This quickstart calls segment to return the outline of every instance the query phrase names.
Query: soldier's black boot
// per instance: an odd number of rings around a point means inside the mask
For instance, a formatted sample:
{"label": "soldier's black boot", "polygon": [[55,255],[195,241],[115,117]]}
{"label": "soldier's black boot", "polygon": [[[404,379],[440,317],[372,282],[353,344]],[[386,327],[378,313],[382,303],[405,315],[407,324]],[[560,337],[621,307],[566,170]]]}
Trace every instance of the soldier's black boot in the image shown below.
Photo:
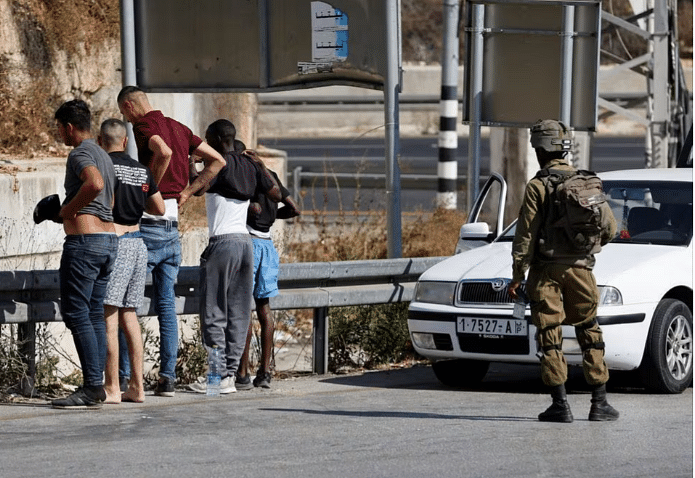
{"label": "soldier's black boot", "polygon": [[619,412],[609,405],[606,398],[606,385],[604,384],[593,389],[592,393],[590,413],[589,411],[589,421],[616,421],[619,417]]}
{"label": "soldier's black boot", "polygon": [[555,422],[570,423],[574,420],[567,400],[565,386],[562,384],[551,388],[551,395],[553,402],[549,408],[538,416],[539,421],[550,422]]}

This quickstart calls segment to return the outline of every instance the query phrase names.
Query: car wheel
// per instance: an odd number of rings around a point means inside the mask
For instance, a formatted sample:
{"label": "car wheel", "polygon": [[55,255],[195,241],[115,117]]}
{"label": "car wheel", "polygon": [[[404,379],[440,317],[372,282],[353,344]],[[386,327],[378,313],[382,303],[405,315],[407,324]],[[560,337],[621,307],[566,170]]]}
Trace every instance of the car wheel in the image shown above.
{"label": "car wheel", "polygon": [[437,379],[445,385],[451,387],[464,387],[482,381],[488,370],[489,366],[489,362],[460,359],[454,360],[445,360],[436,362],[432,364],[432,368]]}
{"label": "car wheel", "polygon": [[648,388],[665,393],[680,393],[692,383],[693,371],[693,325],[692,312],[683,302],[673,299],[665,299],[660,302],[655,311],[646,345],[644,357],[640,369],[643,381]]}

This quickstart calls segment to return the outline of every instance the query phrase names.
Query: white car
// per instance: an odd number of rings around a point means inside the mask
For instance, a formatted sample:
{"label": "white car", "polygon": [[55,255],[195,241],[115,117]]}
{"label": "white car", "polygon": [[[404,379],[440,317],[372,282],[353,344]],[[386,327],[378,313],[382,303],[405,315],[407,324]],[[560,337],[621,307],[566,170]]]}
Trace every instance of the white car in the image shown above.
{"label": "white car", "polygon": [[[680,393],[693,382],[693,251],[692,247],[693,203],[692,168],[634,170],[600,173],[604,189],[618,224],[618,234],[596,257],[595,274],[600,293],[597,317],[604,334],[606,363],[611,370],[640,370],[640,376],[648,388],[668,393]],[[515,230],[514,222],[504,229],[502,222],[506,185],[501,175],[493,174],[472,209],[467,223],[462,226],[457,254],[429,269],[420,277],[409,310],[408,326],[415,351],[433,361],[433,370],[442,384],[460,386],[483,379],[491,362],[518,363],[539,363],[535,334],[528,307],[522,320],[512,317],[514,305],[506,292],[512,269],[511,249]],[[563,326],[563,351],[569,365],[581,366],[582,358],[573,327]],[[499,205],[494,233],[485,222],[480,221],[482,205],[490,200],[487,196],[493,196]],[[500,197],[490,194],[496,182]]]}

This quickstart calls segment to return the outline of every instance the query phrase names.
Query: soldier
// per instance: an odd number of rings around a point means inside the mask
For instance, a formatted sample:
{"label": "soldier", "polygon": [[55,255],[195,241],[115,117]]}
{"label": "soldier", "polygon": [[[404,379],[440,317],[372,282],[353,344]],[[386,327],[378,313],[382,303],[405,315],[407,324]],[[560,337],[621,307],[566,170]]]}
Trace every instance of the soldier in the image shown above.
{"label": "soldier", "polygon": [[570,177],[576,170],[564,159],[572,144],[571,133],[563,123],[553,120],[542,120],[531,126],[531,144],[535,151],[541,170],[526,186],[523,203],[520,211],[512,250],[513,262],[512,280],[508,289],[513,300],[518,298],[519,288],[528,269],[526,288],[531,304],[532,321],[538,330],[536,338],[541,356],[542,381],[551,388],[552,406],[538,416],[540,421],[572,423],[573,418],[566,396],[567,364],[562,351],[562,324],[574,326],[583,355],[584,376],[592,389],[589,421],[610,421],[618,419],[619,413],[606,401],[606,383],[609,377],[604,358],[604,345],[602,332],[596,320],[599,295],[592,269],[595,263],[594,253],[615,236],[616,222],[611,213],[607,214],[605,227],[597,231],[596,246],[579,251],[575,250],[559,228],[553,227],[556,222],[554,207],[556,203],[552,187],[549,187],[549,176]]}

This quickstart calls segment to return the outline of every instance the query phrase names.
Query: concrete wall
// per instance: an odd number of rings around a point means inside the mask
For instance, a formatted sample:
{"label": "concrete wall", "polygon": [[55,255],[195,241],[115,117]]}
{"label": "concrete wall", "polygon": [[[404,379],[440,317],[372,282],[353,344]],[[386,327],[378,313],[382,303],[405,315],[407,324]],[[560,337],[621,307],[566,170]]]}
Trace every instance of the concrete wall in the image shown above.
{"label": "concrete wall", "polygon": [[[36,204],[41,198],[58,192],[62,200],[65,196],[63,184],[65,172],[65,160],[53,158],[26,160],[12,160],[12,166],[0,166],[0,188],[0,202],[3,206],[0,216],[0,270],[42,270],[58,268],[63,241],[65,236],[62,225],[47,221],[37,225],[33,221],[33,211]],[[183,265],[198,265],[200,254],[207,244],[208,236],[207,228],[189,230],[182,237]],[[259,153],[269,168],[274,170],[282,180],[286,182],[286,152],[262,148]],[[282,237],[284,222],[279,220],[272,230],[279,242]]]}

